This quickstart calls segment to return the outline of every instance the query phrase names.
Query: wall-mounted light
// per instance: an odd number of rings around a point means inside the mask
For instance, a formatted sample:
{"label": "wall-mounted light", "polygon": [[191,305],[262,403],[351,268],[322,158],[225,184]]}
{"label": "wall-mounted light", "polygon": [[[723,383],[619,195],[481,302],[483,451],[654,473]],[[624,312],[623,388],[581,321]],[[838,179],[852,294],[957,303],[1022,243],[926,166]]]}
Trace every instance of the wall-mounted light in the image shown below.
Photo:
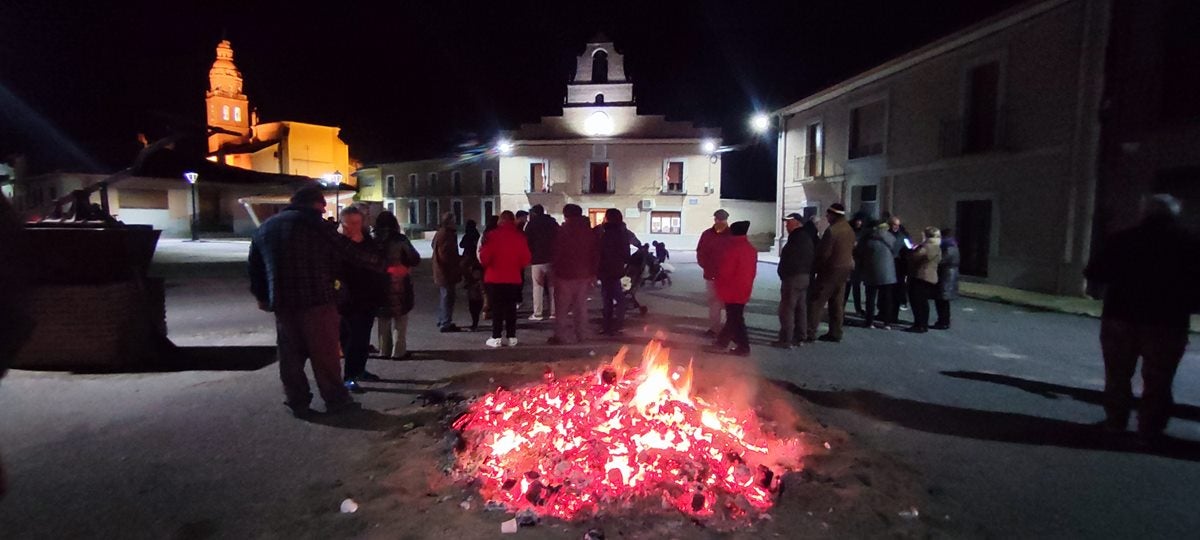
{"label": "wall-mounted light", "polygon": [[716,152],[717,148],[716,142],[710,139],[705,139],[701,144],[701,150],[706,154],[712,154]]}
{"label": "wall-mounted light", "polygon": [[613,122],[611,118],[607,113],[600,111],[593,112],[586,120],[584,127],[588,135],[595,136],[607,136],[612,134],[613,130]]}
{"label": "wall-mounted light", "polygon": [[755,113],[750,120],[750,126],[753,131],[760,134],[767,132],[770,127],[770,117],[764,113]]}
{"label": "wall-mounted light", "polygon": [[503,155],[507,155],[511,154],[514,148],[513,143],[507,140],[501,140],[497,145],[497,150]]}

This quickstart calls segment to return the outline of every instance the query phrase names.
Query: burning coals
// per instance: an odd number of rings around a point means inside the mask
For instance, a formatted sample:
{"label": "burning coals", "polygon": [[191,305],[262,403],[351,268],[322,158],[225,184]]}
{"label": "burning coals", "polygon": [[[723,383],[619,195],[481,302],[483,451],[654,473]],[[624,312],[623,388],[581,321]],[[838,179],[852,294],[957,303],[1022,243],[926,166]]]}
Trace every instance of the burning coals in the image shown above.
{"label": "burning coals", "polygon": [[646,348],[640,368],[626,367],[623,348],[609,365],[584,375],[556,379],[548,372],[543,383],[516,390],[498,390],[479,399],[453,425],[462,435],[457,467],[459,471],[479,480],[481,496],[504,503],[510,511],[533,508],[539,514],[568,520],[605,511],[618,511],[647,503],[675,509],[695,518],[741,520],[768,511],[780,484],[781,472],[800,467],[801,447],[796,439],[783,439],[764,433],[754,411],[738,412],[691,395],[692,366],[673,370],[661,342],[653,340]]}

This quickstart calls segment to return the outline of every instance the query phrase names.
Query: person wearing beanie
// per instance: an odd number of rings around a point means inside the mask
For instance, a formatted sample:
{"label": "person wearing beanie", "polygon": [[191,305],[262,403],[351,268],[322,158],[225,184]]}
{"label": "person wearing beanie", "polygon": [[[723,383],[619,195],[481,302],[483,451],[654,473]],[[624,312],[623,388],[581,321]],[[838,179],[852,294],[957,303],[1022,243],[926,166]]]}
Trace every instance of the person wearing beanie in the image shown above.
{"label": "person wearing beanie", "polygon": [[771,345],[781,348],[789,349],[806,340],[807,326],[807,298],[815,249],[815,243],[804,228],[805,219],[801,214],[791,213],[784,219],[787,236],[787,241],[780,252],[780,260],[776,270],[781,281],[779,311],[780,328],[778,340]]}
{"label": "person wearing beanie", "polygon": [[907,331],[915,333],[923,333],[928,331],[930,310],[929,301],[935,296],[938,279],[937,268],[941,259],[940,236],[940,230],[934,227],[928,227],[924,229],[922,242],[915,246],[908,259],[909,273],[909,299],[914,319],[914,323]]}
{"label": "person wearing beanie", "polygon": [[[726,314],[726,322],[716,338],[715,349],[741,356],[747,356],[750,352],[748,332],[745,321],[745,308],[751,296],[757,268],[757,252],[749,242],[746,235],[750,226],[750,221],[738,221],[729,226],[730,240],[725,253],[719,263],[714,281],[719,299],[723,302]],[[731,342],[735,347],[730,351],[729,347]]]}
{"label": "person wearing beanie", "polygon": [[706,281],[706,287],[709,311],[709,327],[705,334],[715,337],[722,328],[722,314],[723,304],[716,292],[715,279],[717,270],[731,243],[731,234],[729,234],[729,213],[722,208],[714,212],[714,225],[703,232],[699,240],[696,251],[697,262],[703,271],[703,276]]}
{"label": "person wearing beanie", "polygon": [[829,320],[829,331],[816,339],[829,342],[841,342],[845,307],[845,288],[850,274],[854,268],[853,250],[855,243],[855,233],[847,221],[844,206],[839,203],[834,203],[826,210],[826,217],[830,224],[825,234],[818,243],[813,267],[816,275],[812,293],[810,297],[807,340],[812,341],[818,326],[828,308]]}

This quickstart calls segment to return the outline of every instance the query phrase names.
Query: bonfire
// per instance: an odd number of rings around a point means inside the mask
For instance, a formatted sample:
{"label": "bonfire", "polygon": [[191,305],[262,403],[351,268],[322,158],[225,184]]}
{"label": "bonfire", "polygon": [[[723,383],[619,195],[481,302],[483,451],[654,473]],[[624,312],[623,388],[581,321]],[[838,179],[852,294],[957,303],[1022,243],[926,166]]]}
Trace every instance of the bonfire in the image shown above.
{"label": "bonfire", "polygon": [[722,402],[718,396],[705,399],[692,394],[693,366],[671,366],[668,351],[657,339],[646,346],[640,367],[627,366],[625,347],[608,364],[585,374],[556,379],[548,370],[541,383],[514,390],[498,389],[476,401],[453,425],[462,437],[457,456],[457,471],[477,480],[482,496],[513,511],[531,509],[538,514],[567,520],[643,508],[677,511],[696,519],[742,522],[764,514],[773,505],[784,471],[799,468],[802,453],[799,441],[766,433],[752,408]]}

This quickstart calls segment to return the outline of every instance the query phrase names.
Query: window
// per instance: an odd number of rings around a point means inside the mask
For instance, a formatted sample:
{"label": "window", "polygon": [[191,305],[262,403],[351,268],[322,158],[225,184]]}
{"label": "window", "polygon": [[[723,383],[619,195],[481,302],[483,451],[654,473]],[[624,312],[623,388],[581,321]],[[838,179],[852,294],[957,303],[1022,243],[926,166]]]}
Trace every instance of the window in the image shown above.
{"label": "window", "polygon": [[606,51],[600,49],[593,54],[592,61],[592,73],[591,82],[596,83],[608,83],[608,56]]}
{"label": "window", "polygon": [[431,199],[427,201],[426,210],[426,224],[432,226],[438,226],[440,217],[439,205],[439,201],[435,199]]}
{"label": "window", "polygon": [[418,175],[414,173],[409,175],[409,195],[415,195],[418,191]]}
{"label": "window", "polygon": [[527,187],[527,192],[549,192],[549,184],[547,178],[546,162],[531,162],[529,168],[529,177]]}
{"label": "window", "polygon": [[432,192],[436,183],[438,179],[438,173],[434,172],[433,173],[429,173],[428,178],[428,189]]}
{"label": "window", "polygon": [[53,201],[58,199],[58,191],[56,186],[51,186],[48,188],[49,200]]}
{"label": "window", "polygon": [[461,173],[458,171],[453,171],[452,174],[452,180],[451,189],[452,195],[462,195],[461,177]]}
{"label": "window", "polygon": [[233,118],[235,122],[241,122],[242,119],[241,110],[240,106],[235,106],[233,110],[234,114],[233,113]]}
{"label": "window", "polygon": [[395,175],[387,175],[385,178],[385,197],[396,197],[396,190]]}
{"label": "window", "polygon": [[594,228],[604,223],[605,214],[607,210],[606,208],[589,208],[588,211],[589,220]]}
{"label": "window", "polygon": [[463,203],[460,199],[452,200],[452,211],[455,217],[455,222],[457,226],[462,226],[464,222],[463,207]]}
{"label": "window", "polygon": [[420,223],[419,215],[420,207],[420,203],[419,199],[413,199],[408,201],[408,223],[412,225],[416,225]]}
{"label": "window", "polygon": [[1000,70],[998,62],[989,62],[970,69],[968,76],[967,101],[965,111],[963,149],[963,153],[975,153],[991,150],[996,148],[999,106],[999,86]]}
{"label": "window", "polygon": [[613,191],[609,176],[609,162],[591,162],[589,168],[588,183],[585,192],[595,194],[612,193]]}
{"label": "window", "polygon": [[481,213],[482,221],[486,222],[487,218],[491,216],[496,215],[495,208],[495,201],[491,199],[486,199],[481,201]]}
{"label": "window", "polygon": [[821,176],[823,172],[823,156],[824,152],[823,141],[823,133],[822,124],[817,121],[808,125],[806,129],[806,148],[804,174],[806,178],[811,178]]}
{"label": "window", "polygon": [[[118,199],[120,207],[124,209],[154,209],[165,210],[169,208],[167,190],[139,189],[123,188],[118,190]],[[52,193],[51,198],[54,198]]]}
{"label": "window", "polygon": [[885,121],[885,101],[876,101],[851,110],[849,159],[859,158],[883,153]]}
{"label": "window", "polygon": [[598,93],[595,97],[595,101],[594,99],[595,104],[603,104],[605,103],[605,99],[603,94],[602,93]]}
{"label": "window", "polygon": [[[483,195],[495,195],[495,174],[493,170],[483,170]],[[484,214],[488,216],[492,214]]]}
{"label": "window", "polygon": [[231,120],[230,119],[230,108],[228,105],[224,105],[223,107],[222,105],[222,120],[227,121]]}
{"label": "window", "polygon": [[663,191],[674,193],[683,193],[684,169],[684,161],[667,161],[665,170]]}
{"label": "window", "polygon": [[956,238],[959,244],[960,256],[960,272],[964,275],[982,277],[988,277],[993,209],[992,200],[961,200],[956,202],[955,212]]}
{"label": "window", "polygon": [[386,204],[386,208],[389,213],[395,214],[396,204],[395,206],[395,201],[388,201]]}
{"label": "window", "polygon": [[880,219],[878,196],[878,186],[874,185],[852,186],[851,193],[852,200],[851,205],[852,208],[857,208],[856,212],[860,211],[864,213],[872,219]]}
{"label": "window", "polygon": [[1153,71],[1162,75],[1160,118],[1166,121],[1200,118],[1200,100],[1195,99],[1200,93],[1200,79],[1195,74],[1195,67],[1200,64],[1200,35],[1196,32],[1195,23],[1200,15],[1200,3],[1190,0],[1172,0],[1166,3],[1161,34],[1162,45],[1161,66]]}
{"label": "window", "polygon": [[677,211],[652,211],[650,214],[651,234],[672,234],[677,235],[681,234],[681,212]]}

